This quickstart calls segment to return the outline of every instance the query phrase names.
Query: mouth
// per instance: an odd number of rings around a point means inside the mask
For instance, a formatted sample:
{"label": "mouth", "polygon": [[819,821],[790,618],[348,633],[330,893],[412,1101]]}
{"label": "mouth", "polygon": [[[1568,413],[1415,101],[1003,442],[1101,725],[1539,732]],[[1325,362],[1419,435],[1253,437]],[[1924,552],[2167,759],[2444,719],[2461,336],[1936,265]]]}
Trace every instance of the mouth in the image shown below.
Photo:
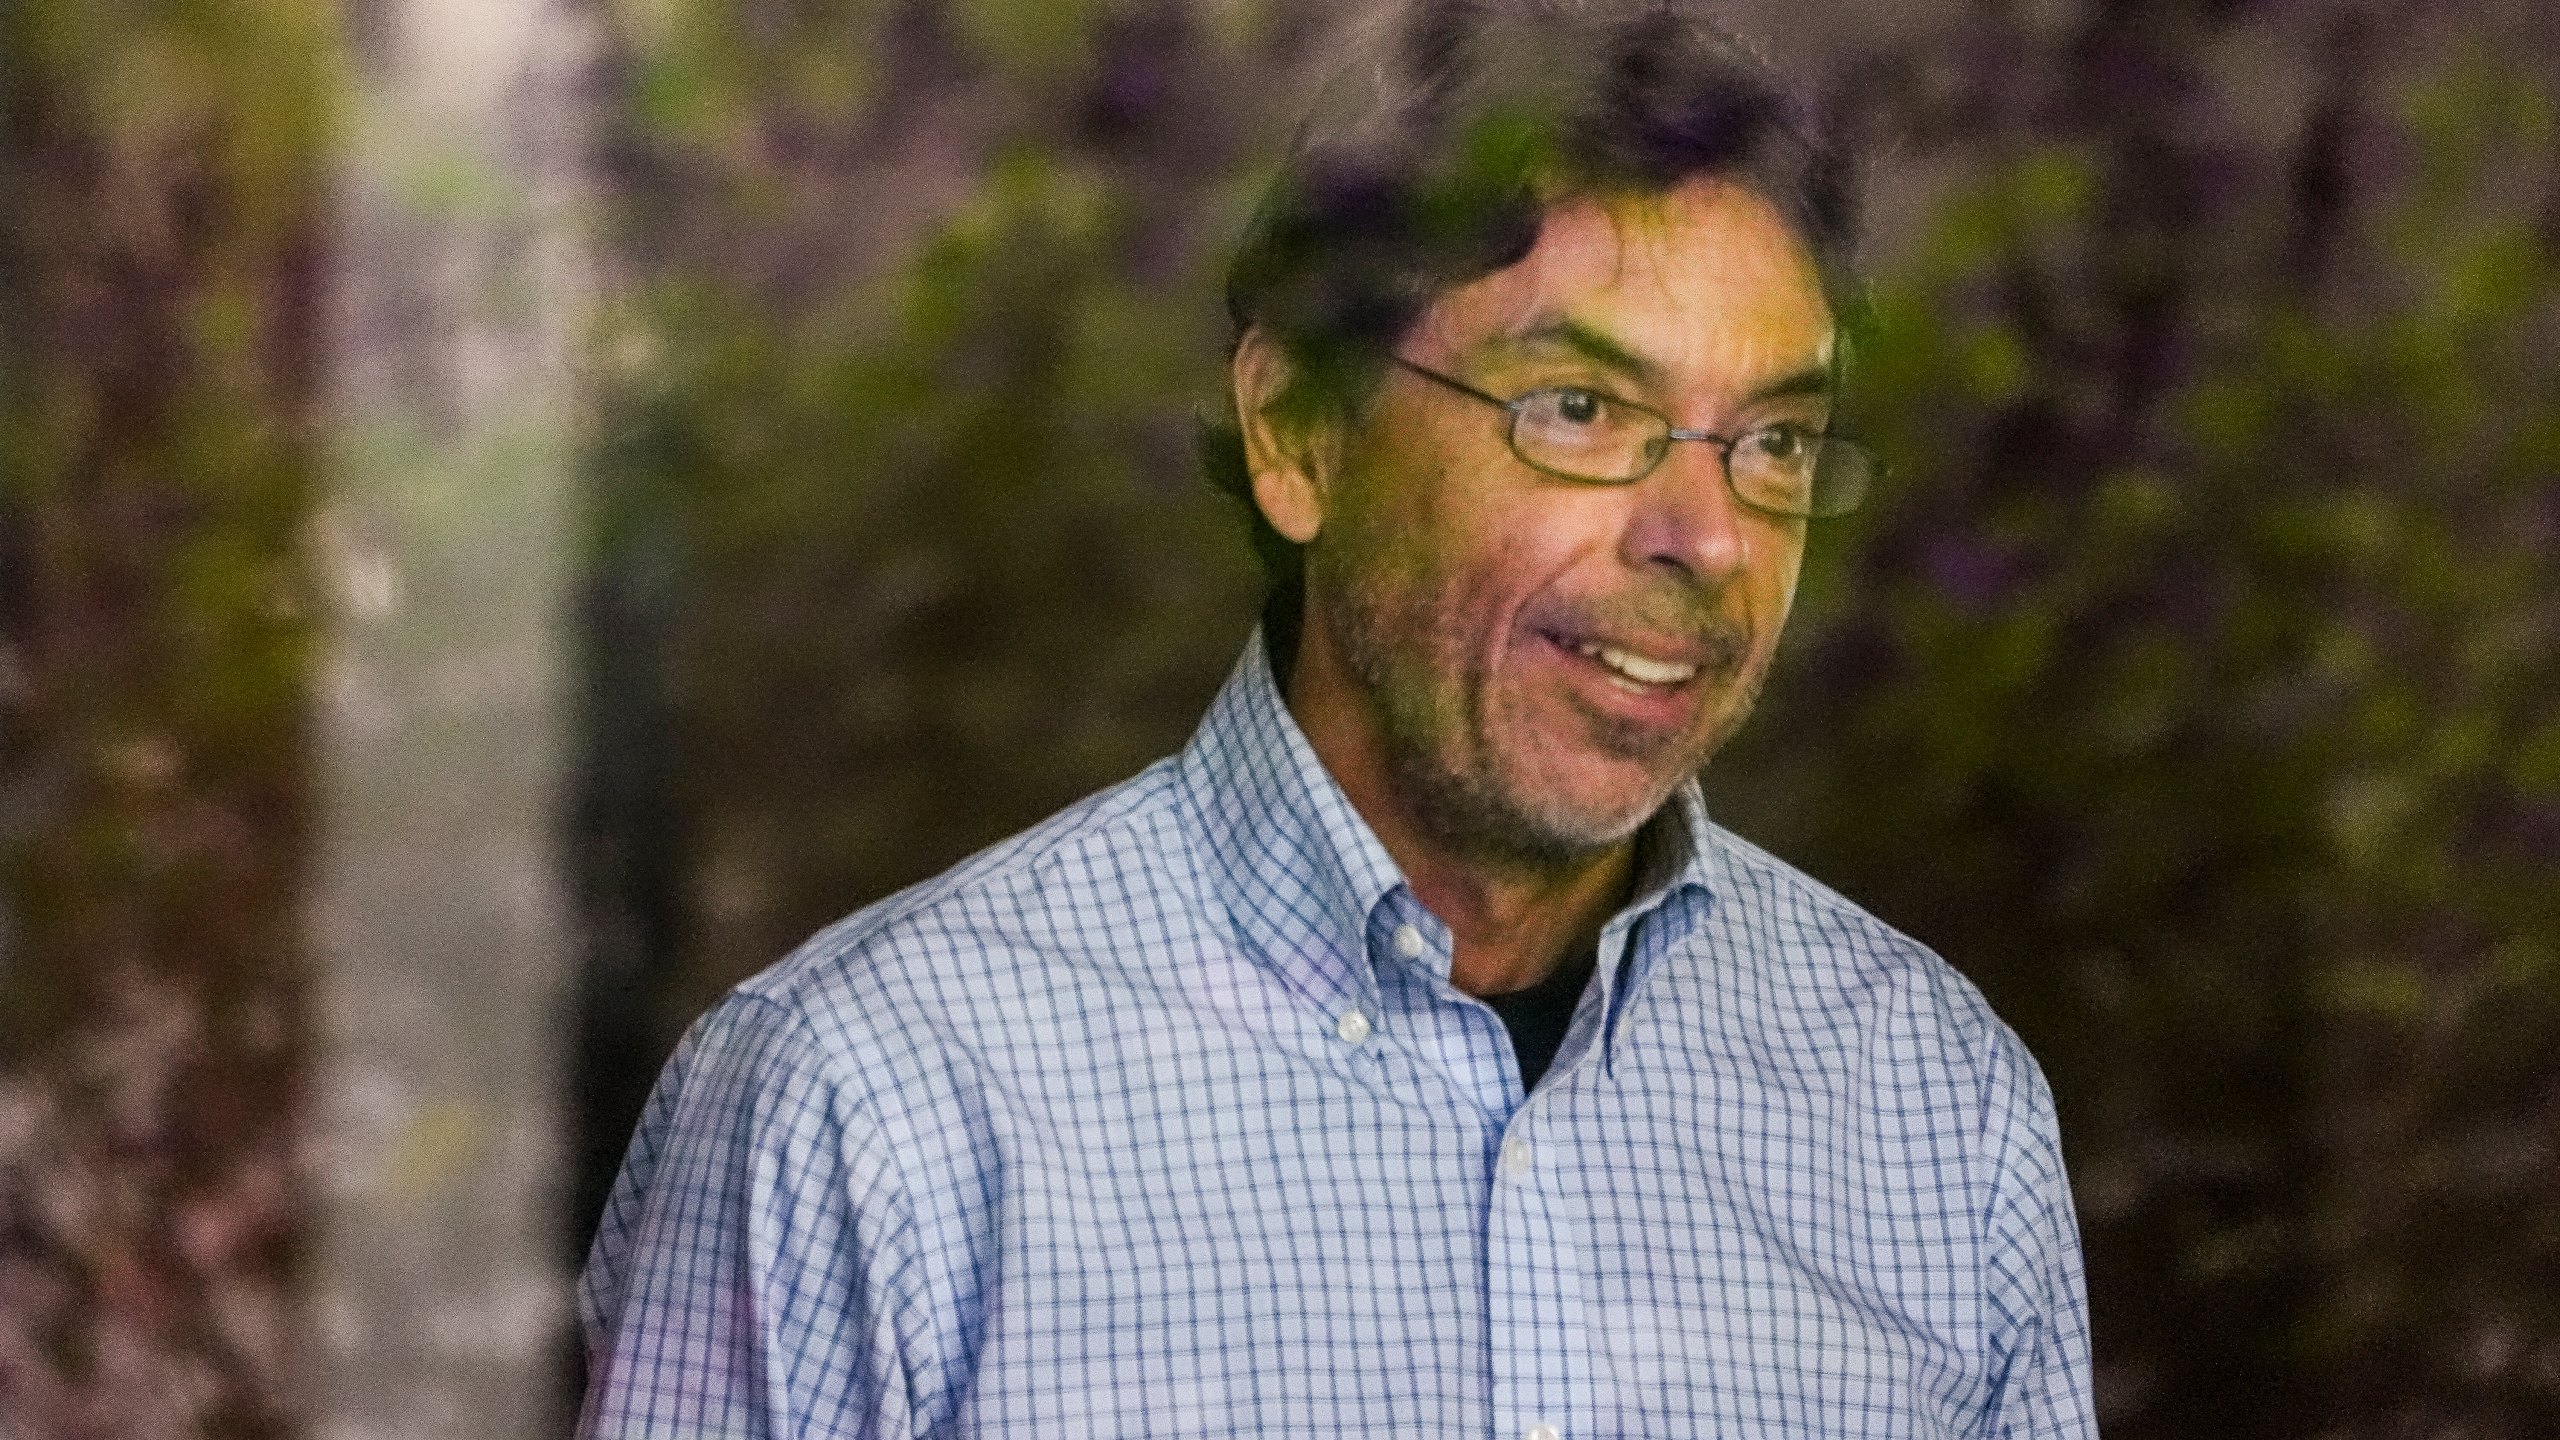
{"label": "mouth", "polygon": [[1589,719],[1602,725],[1609,748],[1646,751],[1696,726],[1715,686],[1733,674],[1742,657],[1740,639],[1712,630],[1697,635],[1631,634],[1624,631],[1595,633],[1576,629],[1537,631],[1548,654],[1563,665],[1568,689]]}
{"label": "mouth", "polygon": [[1635,694],[1649,694],[1685,686],[1697,677],[1703,667],[1696,661],[1655,656],[1597,640],[1571,640],[1552,636],[1558,643],[1603,667],[1613,681]]}
{"label": "mouth", "polygon": [[1698,757],[1690,752],[1704,744],[1745,686],[1749,641],[1739,627],[1712,623],[1693,631],[1610,627],[1531,628],[1538,643],[1530,655],[1540,678],[1525,694],[1539,694],[1563,710],[1546,712],[1555,756],[1577,752],[1654,772],[1691,766]]}

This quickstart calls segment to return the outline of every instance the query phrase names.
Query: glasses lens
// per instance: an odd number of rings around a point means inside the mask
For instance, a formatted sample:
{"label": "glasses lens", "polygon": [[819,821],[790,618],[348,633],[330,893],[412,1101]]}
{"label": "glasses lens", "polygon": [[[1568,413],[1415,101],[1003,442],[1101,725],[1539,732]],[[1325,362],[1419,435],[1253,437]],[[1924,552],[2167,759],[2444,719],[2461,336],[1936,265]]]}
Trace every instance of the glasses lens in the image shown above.
{"label": "glasses lens", "polygon": [[1650,469],[1668,443],[1668,422],[1648,411],[1587,390],[1563,387],[1532,391],[1513,402],[1511,444],[1524,461],[1550,473],[1602,481],[1630,480]]}
{"label": "glasses lens", "polygon": [[1791,425],[1775,425],[1747,432],[1735,441],[1728,458],[1734,489],[1743,500],[1760,508],[1795,515],[1811,515],[1824,445],[1821,439]]}
{"label": "glasses lens", "polygon": [[1808,515],[1818,519],[1848,514],[1861,506],[1882,467],[1872,452],[1855,443],[1838,439],[1825,439],[1819,442],[1820,453]]}

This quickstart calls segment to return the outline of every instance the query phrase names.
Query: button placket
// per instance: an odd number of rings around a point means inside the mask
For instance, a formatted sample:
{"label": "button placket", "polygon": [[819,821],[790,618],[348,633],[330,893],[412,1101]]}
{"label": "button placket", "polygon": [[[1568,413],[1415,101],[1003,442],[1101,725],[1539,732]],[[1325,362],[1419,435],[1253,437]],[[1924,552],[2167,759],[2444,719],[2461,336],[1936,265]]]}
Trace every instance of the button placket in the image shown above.
{"label": "button placket", "polygon": [[[1572,1198],[1571,1119],[1533,1120],[1526,1110],[1502,1130],[1492,1157],[1488,1241],[1490,1320],[1495,1338],[1497,1413],[1505,1417],[1507,1434],[1560,1436],[1593,1414],[1595,1373],[1585,1309],[1582,1240]],[[1557,1098],[1530,1108],[1561,1117]]]}

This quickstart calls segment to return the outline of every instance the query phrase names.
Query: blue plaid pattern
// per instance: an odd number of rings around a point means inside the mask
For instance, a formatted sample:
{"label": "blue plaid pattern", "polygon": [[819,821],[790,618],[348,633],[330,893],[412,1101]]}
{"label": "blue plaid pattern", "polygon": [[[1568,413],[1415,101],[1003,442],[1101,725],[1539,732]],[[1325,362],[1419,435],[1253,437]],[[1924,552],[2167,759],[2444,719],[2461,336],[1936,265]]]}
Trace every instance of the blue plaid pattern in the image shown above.
{"label": "blue plaid pattern", "polygon": [[1649,829],[1637,898],[1603,932],[1599,965],[1549,1075],[1525,1097],[1499,1019],[1447,983],[1450,941],[1323,769],[1278,698],[1257,641],[1183,753],[934,879],[847,919],[730,995],[690,1031],[646,1108],[580,1292],[592,1368],[582,1433],[601,1437],[1180,1436],[1819,1437],[2094,1436],[2081,1262],[2048,1090],[2031,1057],[1952,969],[1812,881],[1707,822],[1693,785]]}

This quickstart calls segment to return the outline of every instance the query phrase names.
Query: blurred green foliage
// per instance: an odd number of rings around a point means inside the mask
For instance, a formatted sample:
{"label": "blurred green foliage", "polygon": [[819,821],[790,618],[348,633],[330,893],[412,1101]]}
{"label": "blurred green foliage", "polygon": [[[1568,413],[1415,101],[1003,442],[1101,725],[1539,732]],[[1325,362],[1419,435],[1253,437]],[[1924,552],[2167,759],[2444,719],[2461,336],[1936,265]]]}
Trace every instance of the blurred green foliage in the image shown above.
{"label": "blurred green foliage", "polygon": [[[1889,496],[1842,531],[1754,732],[1711,772],[1729,816],[1943,951],[1981,982],[2044,1059],[2060,1099],[2089,1248],[2103,1411],[2112,1435],[2536,1435],[2560,1421],[2560,1140],[2560,797],[2547,760],[2560,719],[2560,401],[2547,372],[2560,317],[2560,191],[2548,60],[2458,37],[2419,53],[2385,45],[2342,10],[2093,9],[2059,34],[2038,35],[1987,10],[1936,50],[1898,58],[1892,102],[1951,180],[1914,253],[1883,279],[1862,417],[1899,469]],[[2313,92],[2296,123],[2252,140],[2261,87],[2291,80]],[[2249,44],[2294,56],[2292,77],[2213,67]]]}
{"label": "blurred green foliage", "polygon": [[298,909],[309,631],[299,540],[310,496],[318,291],[314,261],[334,12],[295,0],[15,5],[0,11],[0,870],[0,1304],[0,1428],[33,1437],[271,1434],[289,1410],[287,1307],[303,1210],[296,1162],[304,998]]}
{"label": "blurred green foliage", "polygon": [[[677,33],[631,24],[627,124],[617,137],[628,270],[606,347],[623,365],[599,487],[597,706],[609,731],[656,715],[665,768],[615,782],[664,788],[658,807],[594,795],[602,892],[676,890],[682,964],[646,1022],[663,1042],[728,984],[862,898],[887,892],[1138,767],[1181,741],[1248,624],[1258,584],[1235,520],[1192,474],[1190,420],[1222,370],[1221,247],[1250,195],[1238,173],[1267,119],[1237,105],[1277,43],[1269,25],[1227,28],[1176,8],[972,6],[932,10],[838,8],[802,19],[833,38],[815,53],[752,9],[688,10]],[[672,874],[638,857],[679,851]]]}

